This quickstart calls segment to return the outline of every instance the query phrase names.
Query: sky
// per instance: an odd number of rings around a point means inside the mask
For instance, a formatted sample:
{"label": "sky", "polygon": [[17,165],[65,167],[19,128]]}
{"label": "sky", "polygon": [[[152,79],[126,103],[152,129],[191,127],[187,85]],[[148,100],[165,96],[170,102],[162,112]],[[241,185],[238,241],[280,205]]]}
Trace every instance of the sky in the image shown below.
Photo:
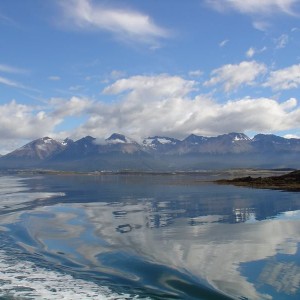
{"label": "sky", "polygon": [[191,134],[211,136],[232,132],[242,132],[252,137],[258,133],[274,134],[290,138],[300,136],[300,0],[142,0],[0,0],[0,154],[4,154],[32,140],[46,136],[61,140],[68,137],[76,140],[88,135],[101,139],[109,137],[114,132],[124,134],[138,141],[146,137],[157,135],[182,139]]}

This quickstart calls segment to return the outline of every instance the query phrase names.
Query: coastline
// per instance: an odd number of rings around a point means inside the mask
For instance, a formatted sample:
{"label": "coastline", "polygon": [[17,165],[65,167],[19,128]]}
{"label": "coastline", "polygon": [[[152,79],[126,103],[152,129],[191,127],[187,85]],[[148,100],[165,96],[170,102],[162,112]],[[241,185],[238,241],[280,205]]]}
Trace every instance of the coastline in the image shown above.
{"label": "coastline", "polygon": [[155,172],[153,171],[128,170],[110,171],[92,171],[88,172],[80,171],[75,171],[40,169],[14,169],[0,170],[0,175],[35,176],[43,175],[48,176],[76,176],[101,177],[122,176],[138,182],[140,178],[149,176],[158,178],[163,177],[167,180],[170,180],[170,184],[185,185],[200,185],[204,183],[209,183],[223,185],[230,185],[260,189],[272,189],[290,191],[300,191],[300,171],[295,170],[291,172],[291,169],[249,169],[234,169],[216,170],[170,171]]}
{"label": "coastline", "polygon": [[224,179],[216,180],[216,184],[233,185],[238,186],[255,188],[264,189],[273,189],[289,191],[295,191],[300,192],[300,171],[298,170],[283,175],[277,176],[261,177],[255,178],[250,176],[231,179]]}
{"label": "coastline", "polygon": [[64,170],[42,169],[6,169],[0,170],[0,175],[3,174],[7,175],[8,174],[14,175],[18,174],[20,175],[24,174],[39,175],[76,175],[85,176],[120,175],[135,175],[142,176],[140,175],[151,176],[159,176],[194,175],[217,174],[221,176],[223,175],[225,176],[224,180],[230,179],[234,179],[238,176],[254,176],[254,178],[259,177],[264,177],[276,175],[277,176],[284,175],[292,171],[297,171],[294,169],[266,169],[244,168],[237,169],[233,168],[234,169],[205,170],[207,169],[199,170],[186,170],[164,171],[158,171],[136,170],[127,169],[114,171],[107,170],[95,171],[80,171]]}

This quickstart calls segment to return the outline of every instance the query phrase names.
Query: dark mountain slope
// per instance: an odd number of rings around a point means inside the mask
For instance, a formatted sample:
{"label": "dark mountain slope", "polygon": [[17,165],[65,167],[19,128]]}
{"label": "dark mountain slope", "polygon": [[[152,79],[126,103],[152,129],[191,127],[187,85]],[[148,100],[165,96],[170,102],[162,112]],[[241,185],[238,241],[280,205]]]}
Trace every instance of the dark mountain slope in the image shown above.
{"label": "dark mountain slope", "polygon": [[89,171],[102,170],[113,171],[125,169],[160,171],[191,170],[208,169],[241,168],[300,168],[300,139],[288,139],[273,135],[258,134],[252,139],[242,133],[232,133],[211,137],[198,136],[193,134],[182,140],[160,136],[149,137],[140,144],[121,134],[115,133],[105,140],[87,136],[76,141],[67,139],[63,142],[59,142],[47,137],[35,140],[16,150],[0,158],[0,168],[4,169],[11,168],[44,168],[64,170],[80,170]]}

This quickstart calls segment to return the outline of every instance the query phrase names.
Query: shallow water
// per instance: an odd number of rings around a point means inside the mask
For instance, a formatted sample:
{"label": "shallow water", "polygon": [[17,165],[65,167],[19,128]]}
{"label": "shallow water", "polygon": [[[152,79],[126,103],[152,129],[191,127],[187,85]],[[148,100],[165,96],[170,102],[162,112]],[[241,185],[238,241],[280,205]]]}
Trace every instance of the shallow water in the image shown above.
{"label": "shallow water", "polygon": [[30,177],[0,176],[0,299],[300,299],[300,194],[296,193],[216,185],[212,183],[201,182],[190,176],[140,176],[126,175],[86,176],[66,176],[50,175]]}

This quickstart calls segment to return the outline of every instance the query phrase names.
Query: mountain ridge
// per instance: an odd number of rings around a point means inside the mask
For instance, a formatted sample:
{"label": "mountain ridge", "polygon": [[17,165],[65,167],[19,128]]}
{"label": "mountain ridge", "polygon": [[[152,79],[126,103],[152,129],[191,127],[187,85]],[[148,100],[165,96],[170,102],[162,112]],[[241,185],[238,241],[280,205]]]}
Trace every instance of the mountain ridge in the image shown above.
{"label": "mountain ridge", "polygon": [[133,139],[118,133],[114,133],[102,142],[90,135],[74,141],[68,138],[61,142],[48,137],[37,139],[7,154],[0,157],[0,168],[48,168],[74,170],[119,170],[123,169],[148,170],[183,170],[234,167],[268,167],[272,168],[289,167],[299,167],[298,159],[300,154],[300,139],[294,138],[290,139],[270,134],[257,134],[252,139],[243,133],[233,132],[212,137],[199,136],[192,134],[181,140],[165,136],[152,136],[144,139],[139,143]]}

